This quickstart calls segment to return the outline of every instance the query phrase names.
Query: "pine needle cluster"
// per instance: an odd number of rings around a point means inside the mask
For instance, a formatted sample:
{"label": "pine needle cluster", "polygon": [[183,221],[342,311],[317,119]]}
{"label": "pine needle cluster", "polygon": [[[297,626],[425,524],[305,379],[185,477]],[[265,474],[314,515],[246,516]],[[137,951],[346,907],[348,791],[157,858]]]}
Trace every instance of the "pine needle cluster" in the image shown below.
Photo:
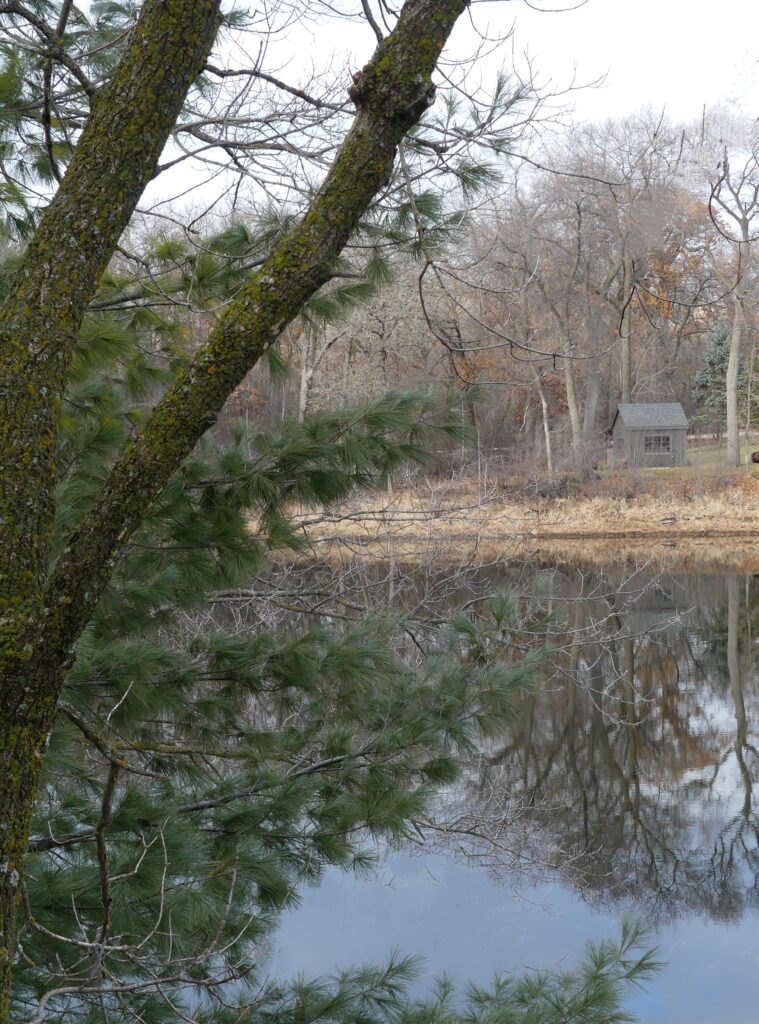
{"label": "pine needle cluster", "polygon": [[[398,956],[382,967],[351,970],[334,979],[270,984],[258,964],[279,912],[297,903],[302,885],[317,882],[328,865],[367,872],[381,844],[403,842],[441,788],[452,784],[483,738],[503,730],[511,719],[514,692],[533,680],[542,655],[510,642],[523,625],[518,601],[495,601],[490,623],[459,615],[413,660],[400,656],[397,639],[404,623],[386,613],[305,630],[227,615],[220,595],[250,583],[274,550],[298,550],[305,543],[292,518],[293,508],[321,507],[383,483],[400,465],[427,460],[436,431],[461,440],[467,435],[453,407],[428,395],[396,392],[268,433],[239,426],[223,444],[208,437],[171,481],[131,542],[76,649],[50,745],[33,824],[15,976],[13,1020],[95,1022],[374,1021],[620,1021],[623,989],[650,973],[651,958],[631,957],[643,939],[637,928],[626,930],[621,943],[597,946],[574,974],[498,980],[491,989],[457,997],[445,980],[425,1002],[408,994],[418,965]],[[119,452],[142,422],[157,391],[171,380],[185,359],[181,321],[137,304],[120,314],[94,309],[83,326],[61,421],[54,559],[86,515]],[[108,278],[103,289],[125,287]]]}

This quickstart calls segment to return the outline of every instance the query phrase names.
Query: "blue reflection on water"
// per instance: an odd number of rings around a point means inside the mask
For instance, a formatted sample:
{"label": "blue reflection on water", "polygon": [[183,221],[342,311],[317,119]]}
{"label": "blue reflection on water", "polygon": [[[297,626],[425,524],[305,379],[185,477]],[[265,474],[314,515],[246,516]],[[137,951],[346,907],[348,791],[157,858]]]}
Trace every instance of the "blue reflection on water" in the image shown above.
{"label": "blue reflection on water", "polygon": [[[387,856],[377,876],[363,881],[335,870],[328,872],[320,886],[304,890],[301,907],[284,915],[276,937],[269,968],[273,976],[286,977],[301,972],[311,976],[331,973],[341,966],[382,962],[392,950],[425,955],[426,971],[419,985],[426,987],[435,976],[446,971],[462,986],[469,980],[486,984],[495,972],[567,967],[575,963],[586,941],[618,935],[617,915],[593,910],[576,895],[553,883],[534,887],[514,881],[514,887],[440,853],[423,857],[395,852]],[[627,1004],[646,1024],[701,1024],[756,1020],[756,979],[759,974],[759,919],[751,916],[729,924],[693,918],[662,928],[657,939],[667,966],[642,993],[633,993]]]}
{"label": "blue reflection on water", "polygon": [[[527,877],[499,880],[447,853],[388,853],[377,876],[366,881],[329,871],[320,887],[304,890],[302,907],[283,916],[269,967],[274,976],[330,974],[341,966],[383,962],[393,950],[425,956],[427,968],[417,990],[445,971],[463,987],[469,980],[485,985],[495,973],[573,967],[587,941],[618,936],[622,906],[644,908],[664,922],[657,937],[666,966],[644,992],[634,992],[627,1003],[645,1024],[717,1024],[758,1020],[755,978],[759,977],[759,824],[753,798],[759,791],[759,677],[754,658],[759,632],[759,580],[734,577],[634,576],[627,581],[582,576],[581,588],[570,573],[551,577],[556,597],[573,598],[574,629],[605,619],[613,602],[612,635],[580,653],[564,685],[573,699],[565,699],[559,684],[535,696],[534,707],[517,721],[526,723],[521,748],[530,752],[520,762],[518,753],[486,759],[485,793],[515,792],[536,812],[540,835],[571,850],[588,850],[590,903],[558,881],[534,886]],[[566,735],[572,736],[571,757],[564,757]],[[467,798],[478,799],[477,785],[466,790]]]}

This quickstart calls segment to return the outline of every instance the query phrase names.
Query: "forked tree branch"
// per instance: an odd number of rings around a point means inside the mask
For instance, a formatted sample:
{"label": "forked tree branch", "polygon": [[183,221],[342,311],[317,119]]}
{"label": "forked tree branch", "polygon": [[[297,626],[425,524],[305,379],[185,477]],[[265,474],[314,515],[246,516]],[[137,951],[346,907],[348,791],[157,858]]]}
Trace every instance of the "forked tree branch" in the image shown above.
{"label": "forked tree branch", "polygon": [[374,196],[389,182],[399,142],[432,102],[434,66],[467,0],[407,0],[394,31],[383,40],[348,92],[357,112],[332,168],[302,221],[281,240],[256,276],[224,314],[184,374],[158,404],[141,436],[126,449],[78,533],[71,538],[50,578],[48,568],[56,474],[54,456],[59,413],[75,340],[84,312],[153,171],[191,83],[205,63],[216,31],[219,0],[144,0],[141,18],[111,83],[98,96],[67,173],[23,259],[11,293],[0,312],[0,451],[4,465],[0,493],[0,696],[5,718],[0,723],[0,848],[0,1024],[7,1020],[16,913],[36,788],[63,681],[77,642],[130,537],[138,530],[150,506],[220,412],[226,400],[305,303],[330,278],[339,255]]}
{"label": "forked tree branch", "polygon": [[186,371],[156,407],[145,430],[117,463],[94,509],[65,550],[52,577],[45,600],[48,628],[45,646],[55,643],[59,660],[65,660],[111,576],[114,564],[154,500],[217,416],[228,397],[296,315],[304,303],[332,276],[334,263],[373,197],[388,183],[399,143],[434,99],[431,77],[438,57],[467,0],[407,0],[395,30],[377,48],[369,64],[355,76],[350,94],[358,111],[327,178],[303,219],[275,248],[259,272],[227,310]]}

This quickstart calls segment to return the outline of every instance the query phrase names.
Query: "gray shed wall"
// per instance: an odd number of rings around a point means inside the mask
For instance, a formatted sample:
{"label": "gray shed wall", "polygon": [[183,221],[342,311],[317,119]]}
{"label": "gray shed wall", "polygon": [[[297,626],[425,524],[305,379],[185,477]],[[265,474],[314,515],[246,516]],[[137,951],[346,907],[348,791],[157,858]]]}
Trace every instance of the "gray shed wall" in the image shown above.
{"label": "gray shed wall", "polygon": [[[687,466],[687,430],[683,428],[626,428],[618,417],[614,425],[613,434],[613,444],[614,460],[618,462],[625,461],[631,466]],[[644,442],[645,435],[668,435],[671,439],[671,451],[667,453],[653,453],[645,451]]]}

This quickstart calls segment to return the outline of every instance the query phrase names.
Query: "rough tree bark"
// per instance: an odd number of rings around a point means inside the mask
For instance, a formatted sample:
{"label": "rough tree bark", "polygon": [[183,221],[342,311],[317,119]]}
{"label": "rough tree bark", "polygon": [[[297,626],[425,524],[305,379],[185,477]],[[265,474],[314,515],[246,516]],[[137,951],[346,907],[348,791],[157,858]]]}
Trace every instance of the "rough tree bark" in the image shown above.
{"label": "rough tree bark", "polygon": [[157,162],[189,88],[205,62],[216,35],[220,0],[147,0],[121,63],[104,92],[94,98],[90,116],[63,182],[26,251],[9,296],[0,310],[0,706],[3,710],[0,733],[0,1021],[6,1020],[16,911],[27,836],[45,744],[53,722],[66,654],[46,647],[52,617],[44,597],[51,537],[58,416],[76,336],[87,306]]}
{"label": "rough tree bark", "polygon": [[47,571],[55,478],[54,445],[60,404],[76,333],[100,278],[154,168],[189,87],[205,60],[216,33],[219,0],[145,0],[137,28],[111,84],[97,98],[71,165],[24,258],[11,295],[0,311],[0,645],[0,843],[0,1024],[7,1021],[14,933],[20,882],[37,782],[62,683],[77,641],[113,571],[114,564],[155,498],[218,414],[228,396],[314,292],[329,280],[334,262],[370,201],[389,179],[400,140],[433,100],[432,72],[453,25],[466,6],[465,0],[407,0],[393,33],[382,41],[350,90],[357,112],[332,168],[301,223],[280,241],[258,274],[230,306],[179,381],[163,397],[144,430],[119,460],[90,515],[66,548],[51,576]]}

